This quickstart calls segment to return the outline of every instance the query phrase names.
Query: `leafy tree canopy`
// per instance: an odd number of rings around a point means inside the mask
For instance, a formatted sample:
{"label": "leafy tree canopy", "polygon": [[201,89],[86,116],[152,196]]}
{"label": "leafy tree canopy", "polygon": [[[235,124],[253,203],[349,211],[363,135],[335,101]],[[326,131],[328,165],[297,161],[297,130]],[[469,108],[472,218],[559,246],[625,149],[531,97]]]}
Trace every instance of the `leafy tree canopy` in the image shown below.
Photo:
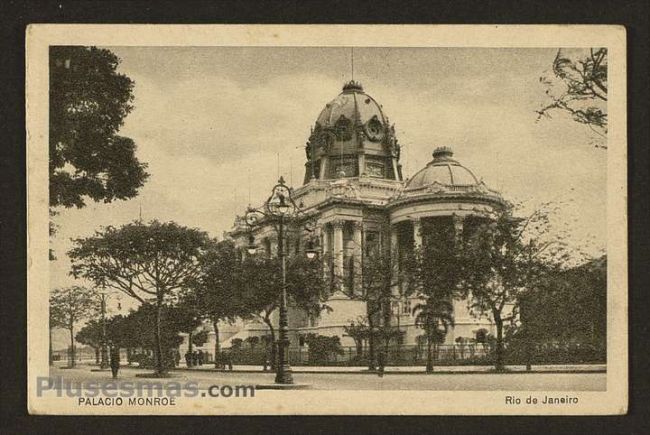
{"label": "leafy tree canopy", "polygon": [[604,256],[564,270],[558,270],[539,281],[521,297],[521,326],[516,330],[530,342],[577,342],[604,345],[606,340],[607,260]]}
{"label": "leafy tree canopy", "polygon": [[50,305],[50,319],[53,326],[66,328],[70,328],[78,322],[91,316],[97,310],[97,301],[90,290],[84,287],[78,286],[62,288],[54,289],[51,293],[49,301]]}
{"label": "leafy tree canopy", "polygon": [[102,325],[100,321],[92,319],[86,323],[86,325],[79,330],[75,337],[76,341],[82,344],[90,346],[94,348],[98,348],[101,346],[103,335]]}
{"label": "leafy tree canopy", "polygon": [[[247,308],[252,315],[262,312],[271,314],[278,306],[282,287],[280,258],[269,258],[251,257],[244,260],[242,264],[242,279],[240,286]],[[323,274],[321,261],[317,259],[306,259],[297,256],[287,259],[287,274],[286,278],[288,299],[290,303],[314,315],[318,315],[323,310],[328,308],[323,304],[328,295],[328,289]]]}
{"label": "leafy tree canopy", "polygon": [[90,280],[101,286],[109,286],[143,303],[155,300],[159,297],[167,302],[175,299],[179,290],[187,287],[198,275],[200,269],[199,260],[209,241],[207,234],[197,229],[188,228],[172,222],[164,223],[155,220],[147,224],[136,222],[130,223],[118,228],[110,226],[97,231],[93,236],[74,240],[74,248],[68,253],[72,262],[72,274],[76,277],[82,277]]}
{"label": "leafy tree canopy", "polygon": [[116,71],[120,60],[110,50],[93,47],[67,46],[52,46],[50,50],[50,105],[49,154],[50,206],[76,207],[80,208],[85,205],[85,197],[104,202],[135,197],[148,177],[145,163],[141,163],[135,156],[136,146],[132,139],[117,134],[126,117],[132,109],[134,83],[130,78]]}
{"label": "leafy tree canopy", "polygon": [[200,259],[200,273],[185,296],[186,299],[194,301],[199,316],[214,321],[234,321],[236,316],[245,317],[249,314],[245,305],[245,299],[241,293],[240,285],[242,280],[242,263],[235,245],[230,241],[216,242],[212,241],[204,254]]}
{"label": "leafy tree canopy", "polygon": [[[574,121],[586,125],[602,138],[606,139],[607,129],[607,96],[608,92],[607,73],[607,48],[593,48],[585,50],[574,50],[559,49],[552,65],[552,76],[543,76],[539,80],[547,86],[546,95],[550,101],[537,111],[539,118],[544,117],[550,118],[552,112],[557,111],[569,114]],[[606,144],[601,140],[596,146],[606,149]]]}
{"label": "leafy tree canopy", "polygon": [[[155,350],[156,346],[156,320],[155,305],[145,304],[125,316],[121,315],[115,316],[107,321],[107,332],[110,341],[122,348],[139,348]],[[179,332],[183,332],[183,324],[182,315],[174,307],[166,306],[162,310],[161,333],[161,340],[163,351],[173,349],[183,343]]]}

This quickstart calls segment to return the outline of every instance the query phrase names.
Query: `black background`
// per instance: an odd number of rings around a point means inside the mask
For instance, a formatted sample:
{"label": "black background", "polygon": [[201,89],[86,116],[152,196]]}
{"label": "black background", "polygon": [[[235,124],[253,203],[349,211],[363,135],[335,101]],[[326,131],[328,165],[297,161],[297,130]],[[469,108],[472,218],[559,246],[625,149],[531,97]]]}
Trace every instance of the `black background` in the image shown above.
{"label": "black background", "polygon": [[[159,433],[342,433],[516,433],[650,433],[648,385],[648,348],[650,320],[648,274],[650,236],[648,179],[650,163],[648,157],[648,84],[649,80],[648,49],[648,0],[588,1],[583,0],[509,1],[311,1],[215,1],[211,2],[169,1],[72,1],[46,2],[6,0],[0,3],[0,15],[3,19],[0,58],[0,181],[0,256],[0,306],[2,310],[0,329],[0,392],[1,408],[0,433],[128,433],[146,430]],[[31,23],[167,23],[190,24],[238,23],[455,24],[618,24],[626,26],[628,47],[628,119],[629,159],[628,168],[630,330],[630,403],[628,416],[602,417],[290,417],[60,417],[28,416],[26,404],[26,233],[24,55],[25,27]],[[343,391],[339,400],[346,401]]]}

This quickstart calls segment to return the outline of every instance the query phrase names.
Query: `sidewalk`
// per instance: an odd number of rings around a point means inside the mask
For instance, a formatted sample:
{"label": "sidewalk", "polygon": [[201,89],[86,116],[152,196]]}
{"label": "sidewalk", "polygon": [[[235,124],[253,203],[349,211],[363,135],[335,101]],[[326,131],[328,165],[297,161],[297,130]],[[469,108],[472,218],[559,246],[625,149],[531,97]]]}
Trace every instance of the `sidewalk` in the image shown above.
{"label": "sidewalk", "polygon": [[[606,372],[606,364],[573,364],[569,365],[532,365],[530,373],[585,373]],[[370,372],[366,367],[358,366],[292,366],[292,373],[348,374],[376,374],[376,372]],[[460,374],[475,373],[494,373],[494,366],[434,366],[434,373],[456,373]],[[384,369],[384,374],[421,374],[425,372],[425,366],[389,366]],[[200,366],[188,368],[183,364],[174,370],[205,372],[229,372],[231,370],[215,369],[213,364],[204,364]],[[263,373],[262,366],[244,365],[234,365],[232,372],[245,373]],[[511,365],[506,367],[506,372],[527,373],[525,365]]]}

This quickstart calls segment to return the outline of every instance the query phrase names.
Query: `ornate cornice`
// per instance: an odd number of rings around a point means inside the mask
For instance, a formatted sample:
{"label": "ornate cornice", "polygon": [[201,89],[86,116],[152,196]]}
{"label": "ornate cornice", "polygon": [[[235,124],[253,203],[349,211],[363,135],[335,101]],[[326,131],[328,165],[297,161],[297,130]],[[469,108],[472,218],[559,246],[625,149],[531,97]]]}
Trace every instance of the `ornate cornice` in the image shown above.
{"label": "ornate cornice", "polygon": [[482,194],[477,192],[457,192],[439,193],[429,193],[416,195],[400,196],[391,201],[387,204],[387,208],[392,209],[409,204],[428,202],[443,203],[454,202],[477,203],[501,206],[507,205],[507,202],[499,195]]}

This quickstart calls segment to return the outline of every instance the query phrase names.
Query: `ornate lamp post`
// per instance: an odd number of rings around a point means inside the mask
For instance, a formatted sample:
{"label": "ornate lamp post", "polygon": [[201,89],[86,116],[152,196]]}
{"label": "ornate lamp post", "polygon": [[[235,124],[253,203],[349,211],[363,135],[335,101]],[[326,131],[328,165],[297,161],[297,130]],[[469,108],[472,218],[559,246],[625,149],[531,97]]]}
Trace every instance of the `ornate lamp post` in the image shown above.
{"label": "ornate lamp post", "polygon": [[[279,313],[278,363],[276,367],[275,384],[293,384],[293,380],[288,355],[289,348],[286,279],[286,258],[284,246],[284,238],[285,224],[302,216],[302,211],[292,198],[290,188],[286,186],[284,179],[281,177],[277,184],[273,187],[271,195],[260,209],[249,208],[246,213],[246,221],[250,228],[258,225],[262,217],[277,224],[276,228],[278,232],[278,256],[281,260],[281,289]],[[317,253],[312,240],[309,239],[306,252],[307,257],[311,259],[315,258]],[[248,253],[252,255],[256,252],[255,240],[252,232],[249,237]],[[313,227],[309,221],[305,227],[309,232],[313,232]]]}

